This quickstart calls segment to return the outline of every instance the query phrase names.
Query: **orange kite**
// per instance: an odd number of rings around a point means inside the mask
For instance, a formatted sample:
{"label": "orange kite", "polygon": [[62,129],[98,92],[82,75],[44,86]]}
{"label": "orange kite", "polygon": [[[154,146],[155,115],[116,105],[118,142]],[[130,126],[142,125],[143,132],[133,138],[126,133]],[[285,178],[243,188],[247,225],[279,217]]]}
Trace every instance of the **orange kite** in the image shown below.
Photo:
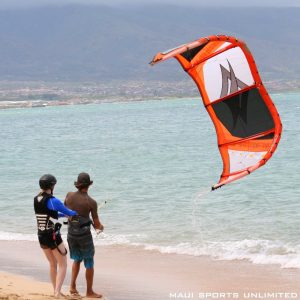
{"label": "orange kite", "polygon": [[263,165],[269,160],[276,149],[281,136],[282,126],[280,118],[276,108],[266,90],[262,82],[252,55],[244,42],[234,37],[219,35],[203,38],[167,51],[157,53],[150,64],[155,64],[173,57],[177,59],[183,68],[194,80],[200,92],[204,104],[214,124],[217,134],[219,150],[223,161],[223,172],[218,183],[212,186],[212,190],[248,175]]}

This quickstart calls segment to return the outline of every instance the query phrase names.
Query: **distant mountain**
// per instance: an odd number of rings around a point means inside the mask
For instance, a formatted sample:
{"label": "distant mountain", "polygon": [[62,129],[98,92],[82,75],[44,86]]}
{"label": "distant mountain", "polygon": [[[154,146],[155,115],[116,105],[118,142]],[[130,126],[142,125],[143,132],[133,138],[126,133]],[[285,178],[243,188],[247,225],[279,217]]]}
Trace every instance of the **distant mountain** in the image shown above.
{"label": "distant mountain", "polygon": [[178,80],[186,77],[173,60],[153,68],[149,67],[148,63],[156,52],[165,50],[207,35],[216,34],[227,34],[236,36],[246,41],[255,58],[264,79],[300,79],[300,8],[197,8],[160,5],[146,6],[112,7],[75,5],[60,7],[51,6],[37,8],[0,10],[0,80],[28,80],[73,81],[136,80]]}

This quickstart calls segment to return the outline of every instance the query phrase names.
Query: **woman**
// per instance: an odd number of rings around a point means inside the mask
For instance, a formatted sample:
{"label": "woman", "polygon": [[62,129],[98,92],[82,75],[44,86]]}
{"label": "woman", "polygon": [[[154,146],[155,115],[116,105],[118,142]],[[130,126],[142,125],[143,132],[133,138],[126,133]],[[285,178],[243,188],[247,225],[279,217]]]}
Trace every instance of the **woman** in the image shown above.
{"label": "woman", "polygon": [[50,174],[45,174],[40,178],[39,183],[41,191],[34,199],[34,208],[37,221],[38,231],[38,237],[40,245],[50,265],[50,276],[54,291],[54,295],[57,299],[62,295],[61,290],[63,282],[65,278],[67,266],[67,259],[66,257],[67,251],[62,240],[59,230],[61,226],[60,222],[55,224],[51,219],[57,219],[64,216],[73,216],[77,214],[76,212],[65,207],[61,201],[53,196],[54,187],[57,182],[56,178]]}

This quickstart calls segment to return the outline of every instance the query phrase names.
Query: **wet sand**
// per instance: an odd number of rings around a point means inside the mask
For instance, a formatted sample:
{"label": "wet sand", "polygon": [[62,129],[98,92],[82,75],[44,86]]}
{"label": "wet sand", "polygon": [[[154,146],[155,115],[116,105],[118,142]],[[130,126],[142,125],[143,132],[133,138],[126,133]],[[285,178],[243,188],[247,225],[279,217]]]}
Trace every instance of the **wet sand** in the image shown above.
{"label": "wet sand", "polygon": [[[276,265],[255,265],[246,261],[215,261],[207,257],[197,257],[185,255],[167,254],[162,254],[156,251],[147,251],[136,247],[114,246],[96,247],[95,266],[95,278],[94,283],[95,291],[103,293],[107,300],[138,300],[197,299],[300,299],[300,269],[282,269]],[[48,276],[48,269],[47,262],[37,242],[11,241],[0,241],[0,271],[6,273],[0,273],[0,299],[47,299],[51,299],[52,291]],[[83,296],[85,289],[84,268],[79,274],[78,287]],[[68,295],[68,286],[72,262],[68,260],[68,273],[63,290]],[[19,277],[11,274],[17,274],[27,277]]]}

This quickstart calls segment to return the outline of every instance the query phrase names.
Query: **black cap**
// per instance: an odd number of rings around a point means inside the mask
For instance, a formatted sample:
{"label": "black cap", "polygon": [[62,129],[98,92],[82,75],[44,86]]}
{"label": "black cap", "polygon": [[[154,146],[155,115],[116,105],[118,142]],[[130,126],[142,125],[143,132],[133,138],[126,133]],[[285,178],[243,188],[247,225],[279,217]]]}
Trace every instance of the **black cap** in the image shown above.
{"label": "black cap", "polygon": [[89,187],[92,183],[93,185],[93,181],[90,180],[90,177],[88,173],[83,172],[78,175],[77,181],[74,182],[75,187],[78,188],[82,188]]}
{"label": "black cap", "polygon": [[39,184],[41,189],[46,190],[52,188],[57,182],[56,178],[53,175],[49,174],[44,174],[39,180]]}

